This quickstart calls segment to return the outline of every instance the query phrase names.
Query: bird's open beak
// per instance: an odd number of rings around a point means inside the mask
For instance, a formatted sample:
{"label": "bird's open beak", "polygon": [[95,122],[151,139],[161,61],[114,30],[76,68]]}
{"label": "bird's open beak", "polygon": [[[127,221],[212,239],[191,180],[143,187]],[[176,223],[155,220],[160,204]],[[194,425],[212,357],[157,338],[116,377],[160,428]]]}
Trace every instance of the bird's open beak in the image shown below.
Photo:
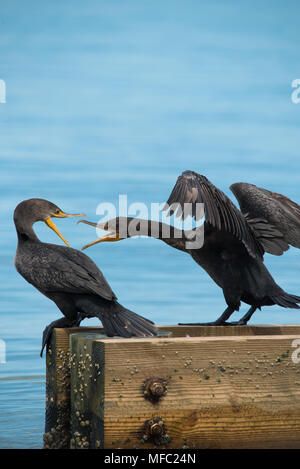
{"label": "bird's open beak", "polygon": [[109,228],[107,224],[99,224],[87,221],[88,220],[81,220],[76,223],[84,223],[106,231],[110,231],[111,233],[92,242],[82,247],[81,249],[84,250],[92,246],[102,242],[110,242],[119,241],[123,238],[120,238],[119,233]]}
{"label": "bird's open beak", "polygon": [[62,240],[68,247],[69,245],[69,243],[68,242],[59,231],[57,227],[53,221],[52,222],[51,217],[64,218],[68,217],[87,216],[84,214],[68,214],[61,211],[58,212],[48,217],[45,221],[46,225],[54,231]]}

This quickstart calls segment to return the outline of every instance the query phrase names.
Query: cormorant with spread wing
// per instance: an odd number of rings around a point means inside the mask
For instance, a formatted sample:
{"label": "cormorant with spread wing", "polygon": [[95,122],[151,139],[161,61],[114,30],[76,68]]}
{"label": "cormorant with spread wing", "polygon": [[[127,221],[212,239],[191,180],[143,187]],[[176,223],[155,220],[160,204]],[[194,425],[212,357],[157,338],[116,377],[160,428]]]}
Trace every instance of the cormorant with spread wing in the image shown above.
{"label": "cormorant with spread wing", "polygon": [[[178,179],[164,209],[169,215],[174,214],[184,219],[188,215],[192,215],[196,220],[203,216],[203,212],[197,210],[197,204],[204,204],[205,221],[204,226],[204,242],[202,246],[195,249],[187,247],[192,235],[203,228],[197,227],[192,230],[181,230],[171,227],[170,236],[164,236],[168,231],[165,223],[122,217],[113,219],[104,224],[97,224],[82,220],[82,222],[113,232],[87,245],[83,249],[103,241],[117,241],[131,236],[131,233],[157,237],[170,246],[188,253],[210,276],[218,286],[222,288],[227,308],[216,321],[202,324],[209,325],[236,324],[243,325],[247,323],[257,308],[267,305],[279,305],[285,308],[299,308],[300,297],[287,293],[277,285],[263,262],[264,251],[279,256],[292,245],[300,249],[300,206],[284,196],[246,183],[235,183],[230,187],[239,202],[240,211],[223,192],[216,187],[204,176],[192,171],[184,171]],[[237,322],[228,323],[227,321],[234,311],[238,310],[242,301],[251,306],[248,312]],[[138,233],[129,226],[133,223],[139,229]],[[126,233],[124,225],[128,228]]]}
{"label": "cormorant with spread wing", "polygon": [[123,337],[156,335],[156,329],[153,323],[125,308],[117,302],[117,298],[101,272],[93,261],[82,252],[68,247],[41,242],[36,235],[32,226],[36,221],[44,221],[68,246],[68,243],[58,230],[51,217],[61,218],[79,216],[84,214],[69,215],[47,200],[35,198],[23,201],[16,208],[14,212],[14,218],[18,239],[18,244],[15,259],[15,266],[17,270],[23,277],[43,294],[54,302],[63,314],[63,318],[54,321],[44,329],[41,356],[45,345],[48,343],[53,328],[78,326],[84,317],[98,317],[102,322],[105,332],[109,336],[119,335]]}

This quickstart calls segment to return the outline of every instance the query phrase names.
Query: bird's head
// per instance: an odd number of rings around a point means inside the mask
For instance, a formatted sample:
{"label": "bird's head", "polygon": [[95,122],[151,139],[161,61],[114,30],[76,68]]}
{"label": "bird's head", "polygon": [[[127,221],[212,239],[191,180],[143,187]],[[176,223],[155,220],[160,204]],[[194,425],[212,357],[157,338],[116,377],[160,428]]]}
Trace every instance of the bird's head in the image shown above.
{"label": "bird's head", "polygon": [[32,198],[21,202],[16,208],[14,212],[14,220],[16,227],[19,232],[22,232],[22,230],[26,233],[27,229],[32,227],[35,222],[42,221],[50,228],[68,245],[69,244],[59,231],[52,218],[63,218],[70,217],[85,216],[85,214],[69,214],[64,212],[56,205],[48,200],[36,198]]}

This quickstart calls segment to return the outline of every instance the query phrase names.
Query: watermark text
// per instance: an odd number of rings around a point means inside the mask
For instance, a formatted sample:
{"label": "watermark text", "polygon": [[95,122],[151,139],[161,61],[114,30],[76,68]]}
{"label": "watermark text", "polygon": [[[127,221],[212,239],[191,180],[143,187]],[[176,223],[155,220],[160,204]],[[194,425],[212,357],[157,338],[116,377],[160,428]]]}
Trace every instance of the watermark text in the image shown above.
{"label": "watermark text", "polygon": [[296,104],[300,103],[300,79],[294,79],[292,82],[292,88],[295,88],[291,95],[291,99],[294,104]]}
{"label": "watermark text", "polygon": [[292,347],[295,348],[295,349],[292,354],[291,359],[292,357],[292,362],[296,364],[300,363],[300,338],[296,338],[298,339],[294,339],[292,343]]}
{"label": "watermark text", "polygon": [[0,364],[5,364],[6,362],[6,344],[4,340],[2,339],[0,339]]}
{"label": "watermark text", "polygon": [[[175,203],[170,206],[165,203],[151,203],[150,212],[146,204],[139,202],[131,203],[128,207],[127,194],[119,195],[118,207],[109,202],[101,202],[96,209],[96,214],[102,216],[97,225],[97,236],[101,236],[101,230],[111,231],[117,233],[119,239],[125,239],[129,237],[140,236],[149,236],[153,238],[157,238],[167,241],[169,239],[175,240],[184,238],[186,249],[198,249],[202,247],[204,242],[204,227],[203,223],[204,213],[204,203],[184,203],[182,207],[179,203]],[[170,224],[170,216],[175,215],[173,218],[173,225]],[[197,224],[201,220],[201,225]]]}
{"label": "watermark text", "polygon": [[0,79],[0,103],[6,103],[6,84],[4,80],[2,79]]}

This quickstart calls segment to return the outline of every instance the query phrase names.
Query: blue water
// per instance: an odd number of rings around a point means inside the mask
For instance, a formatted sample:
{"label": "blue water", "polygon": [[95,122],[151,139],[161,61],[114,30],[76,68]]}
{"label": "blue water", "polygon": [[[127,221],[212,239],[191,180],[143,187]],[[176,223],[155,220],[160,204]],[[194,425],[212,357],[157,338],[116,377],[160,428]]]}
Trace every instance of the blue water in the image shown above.
{"label": "blue water", "polygon": [[[0,211],[1,215],[0,272],[0,339],[5,340],[7,348],[6,364],[0,364],[0,448],[38,448],[42,446],[45,392],[45,361],[39,358],[41,335],[45,325],[61,316],[55,306],[21,278],[14,269],[13,260],[16,247],[16,238],[12,217],[15,206],[23,199],[38,197],[49,199],[68,212],[85,211],[89,220],[97,220],[96,207],[101,202],[117,202],[119,194],[128,194],[128,202],[162,202],[166,200],[179,174],[186,169],[192,169],[205,175],[234,200],[229,188],[232,182],[245,181],[286,194],[300,204],[300,106],[291,102],[292,80],[300,77],[299,20],[300,6],[298,1],[243,1],[153,0],[149,2],[136,0],[58,1],[48,2],[12,0],[1,3],[0,22],[0,79],[5,80],[7,89],[6,104],[0,104]],[[152,239],[132,239],[117,243],[100,244],[87,252],[99,266],[123,304],[161,324],[176,323],[184,317],[185,321],[213,320],[225,308],[222,292],[188,256]],[[291,248],[282,258],[266,255],[266,263],[278,283],[289,292],[300,295],[300,252]],[[71,219],[58,221],[57,225],[73,247],[78,248],[96,238],[94,230]],[[300,323],[300,316],[296,310],[284,310],[275,306],[256,313],[252,323]],[[35,231],[43,241],[62,243],[44,224],[38,223]],[[82,324],[99,324],[95,319]]]}

